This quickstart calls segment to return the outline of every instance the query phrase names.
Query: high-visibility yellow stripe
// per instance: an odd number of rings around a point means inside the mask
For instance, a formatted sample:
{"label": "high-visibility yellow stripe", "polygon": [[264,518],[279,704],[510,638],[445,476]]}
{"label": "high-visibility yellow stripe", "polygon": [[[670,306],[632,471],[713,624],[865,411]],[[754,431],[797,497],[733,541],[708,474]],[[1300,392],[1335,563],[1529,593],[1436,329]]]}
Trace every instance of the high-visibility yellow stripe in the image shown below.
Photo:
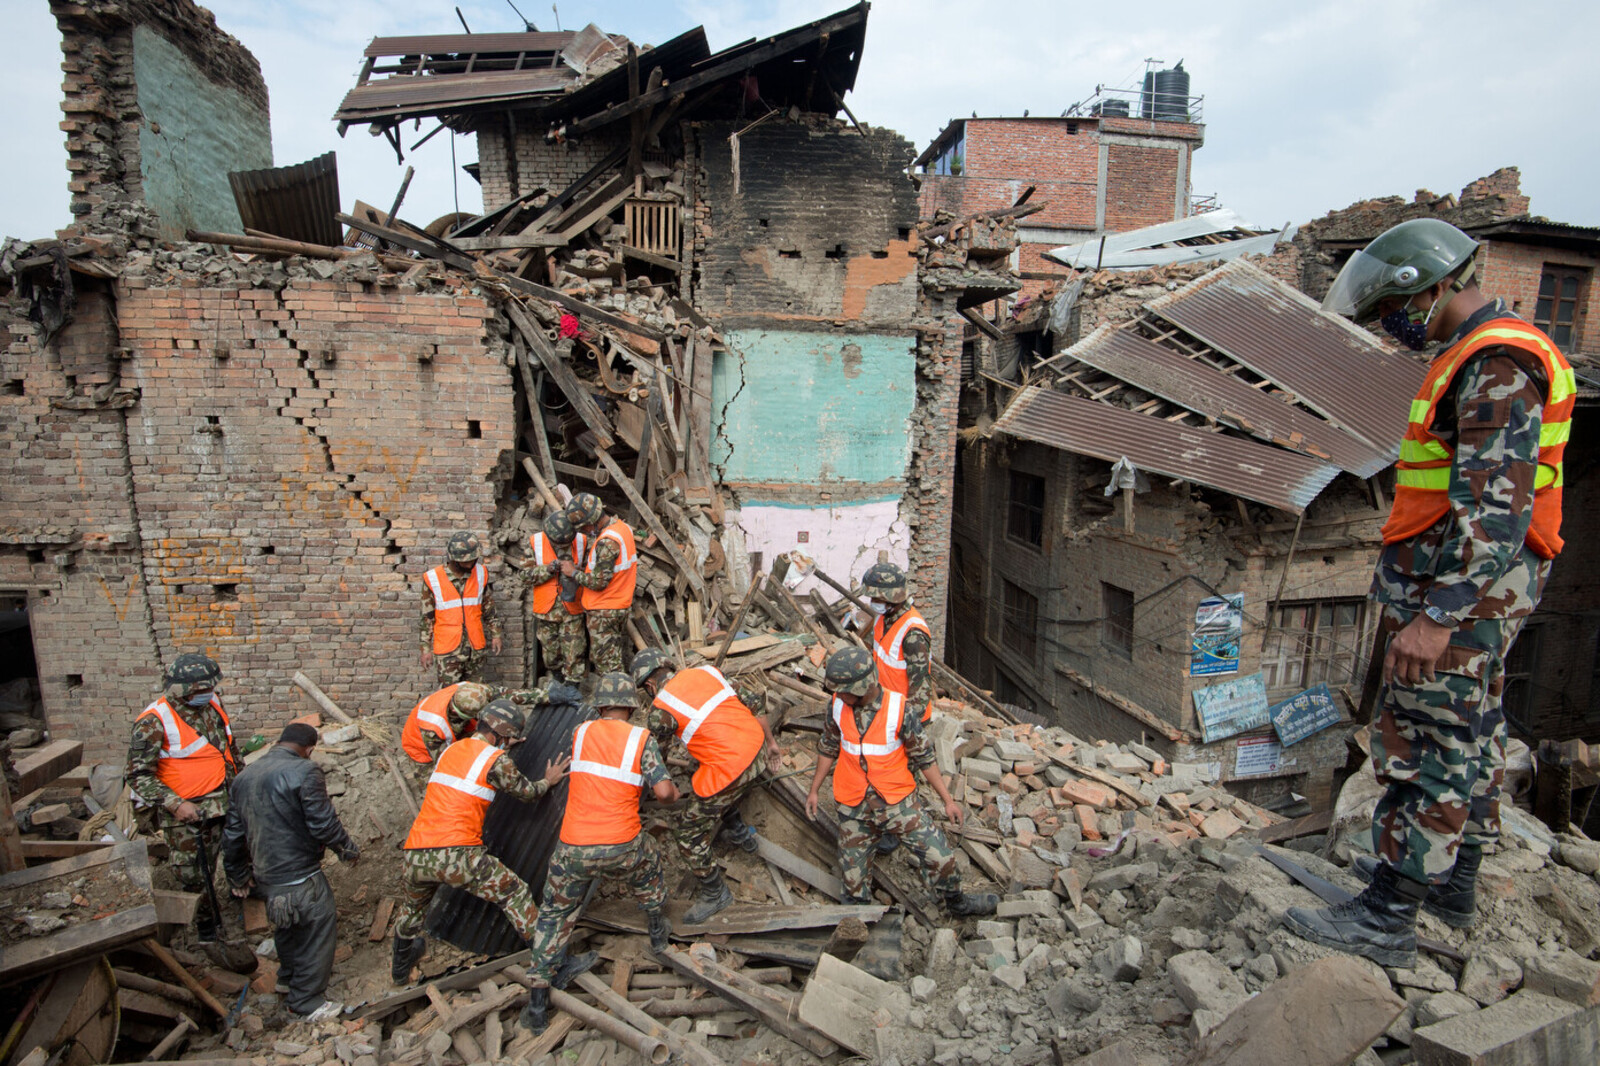
{"label": "high-visibility yellow stripe", "polygon": [[1558,370],[1554,380],[1551,384],[1551,403],[1557,403],[1562,402],[1574,394],[1576,390],[1575,377],[1574,371],[1569,368],[1563,368]]}
{"label": "high-visibility yellow stripe", "polygon": [[1560,488],[1564,483],[1564,465],[1559,463],[1553,466],[1546,464],[1540,466],[1535,485],[1536,490],[1553,487]]}
{"label": "high-visibility yellow stripe", "polygon": [[1404,487],[1444,492],[1448,490],[1450,469],[1445,467],[1423,469],[1396,469],[1396,485]]}
{"label": "high-visibility yellow stripe", "polygon": [[1409,415],[1409,421],[1413,423],[1424,423],[1431,406],[1431,400],[1425,399],[1414,399],[1411,403]]}
{"label": "high-visibility yellow stripe", "polygon": [[1402,440],[1399,455],[1400,461],[1406,463],[1422,463],[1440,461],[1448,461],[1451,457],[1450,451],[1438,441],[1421,442],[1407,438]]}
{"label": "high-visibility yellow stripe", "polygon": [[1547,448],[1563,445],[1569,440],[1571,425],[1570,419],[1556,422],[1542,424],[1539,441],[1540,448]]}

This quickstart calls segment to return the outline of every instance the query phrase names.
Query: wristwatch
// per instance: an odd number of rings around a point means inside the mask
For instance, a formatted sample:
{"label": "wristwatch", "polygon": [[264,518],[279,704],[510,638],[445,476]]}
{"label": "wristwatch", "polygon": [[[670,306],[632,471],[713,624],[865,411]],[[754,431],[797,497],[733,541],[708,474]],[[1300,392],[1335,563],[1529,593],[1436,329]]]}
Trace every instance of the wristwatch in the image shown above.
{"label": "wristwatch", "polygon": [[1436,624],[1450,628],[1454,628],[1460,623],[1457,618],[1435,605],[1429,605],[1424,608],[1423,614]]}

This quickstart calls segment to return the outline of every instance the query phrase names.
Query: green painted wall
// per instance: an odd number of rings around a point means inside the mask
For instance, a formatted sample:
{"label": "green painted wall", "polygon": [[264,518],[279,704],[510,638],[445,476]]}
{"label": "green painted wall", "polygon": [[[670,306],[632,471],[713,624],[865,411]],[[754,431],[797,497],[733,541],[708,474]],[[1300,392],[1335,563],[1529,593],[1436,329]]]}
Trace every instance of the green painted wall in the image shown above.
{"label": "green painted wall", "polygon": [[718,355],[713,372],[713,412],[725,418],[711,457],[714,463],[725,464],[725,478],[734,482],[772,482],[808,485],[822,481],[881,482],[905,478],[911,452],[910,416],[915,402],[914,339],[906,336],[742,329],[725,335],[729,353]]}
{"label": "green painted wall", "polygon": [[145,120],[140,129],[141,175],[145,201],[160,215],[164,237],[180,238],[187,228],[237,233],[243,230],[227,177],[229,171],[271,167],[272,157],[269,113],[239,93],[209,80],[186,55],[158,33],[142,25],[133,28],[134,66],[139,105]]}

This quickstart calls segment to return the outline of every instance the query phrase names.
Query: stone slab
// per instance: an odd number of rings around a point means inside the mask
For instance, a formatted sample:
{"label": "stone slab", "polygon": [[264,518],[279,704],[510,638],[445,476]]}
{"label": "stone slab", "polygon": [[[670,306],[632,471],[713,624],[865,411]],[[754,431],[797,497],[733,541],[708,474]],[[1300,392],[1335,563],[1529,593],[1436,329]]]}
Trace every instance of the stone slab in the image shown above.
{"label": "stone slab", "polygon": [[1417,1066],[1538,1066],[1595,1062],[1600,1042],[1600,1007],[1582,1008],[1562,1000],[1532,992],[1520,992],[1478,1012],[1460,1015],[1414,1031],[1411,1050]]}

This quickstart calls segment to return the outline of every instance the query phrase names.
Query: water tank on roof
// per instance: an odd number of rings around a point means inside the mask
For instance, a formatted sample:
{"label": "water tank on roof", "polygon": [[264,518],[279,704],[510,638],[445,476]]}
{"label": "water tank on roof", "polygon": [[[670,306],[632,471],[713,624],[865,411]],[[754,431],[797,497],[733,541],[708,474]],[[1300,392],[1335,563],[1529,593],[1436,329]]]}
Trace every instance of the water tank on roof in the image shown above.
{"label": "water tank on roof", "polygon": [[1129,117],[1130,113],[1129,101],[1121,99],[1106,99],[1094,105],[1093,114],[1115,117]]}
{"label": "water tank on roof", "polygon": [[1160,121],[1189,122],[1189,107],[1190,76],[1180,61],[1172,70],[1146,72],[1141,95],[1141,117]]}

